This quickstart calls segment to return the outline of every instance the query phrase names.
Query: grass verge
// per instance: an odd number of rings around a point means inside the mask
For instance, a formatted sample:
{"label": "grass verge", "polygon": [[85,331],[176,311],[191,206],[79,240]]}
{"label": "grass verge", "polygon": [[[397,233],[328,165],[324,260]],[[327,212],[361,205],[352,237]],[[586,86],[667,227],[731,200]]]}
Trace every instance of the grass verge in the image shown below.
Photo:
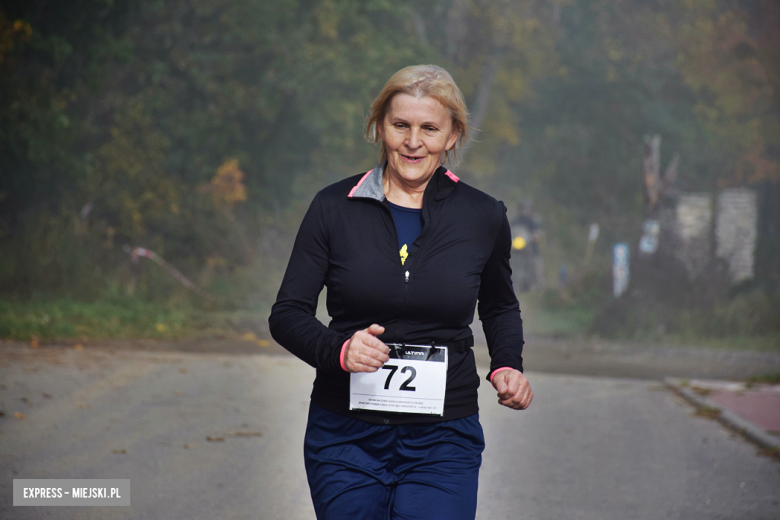
{"label": "grass verge", "polygon": [[759,384],[771,384],[776,385],[780,384],[780,373],[775,372],[749,377],[746,382],[749,387]]}
{"label": "grass verge", "polygon": [[237,334],[235,323],[243,318],[247,311],[235,312],[204,311],[185,306],[143,302],[133,298],[124,298],[90,302],[81,302],[65,299],[35,302],[14,302],[0,300],[0,338],[24,341],[38,341],[62,338],[90,339],[145,338],[171,340],[202,335]]}
{"label": "grass verge", "polygon": [[580,337],[585,335],[598,311],[584,306],[574,305],[552,308],[545,306],[538,295],[525,293],[518,296],[523,320],[524,330],[528,333],[539,336],[552,337]]}
{"label": "grass verge", "polygon": [[634,330],[618,328],[613,334],[605,337],[594,333],[594,321],[602,311],[598,305],[567,300],[545,294],[524,293],[518,296],[526,332],[538,336],[578,339],[599,336],[610,341],[638,344],[645,343],[655,345],[662,344],[673,347],[700,347],[716,350],[780,352],[780,333],[753,334],[739,333],[717,335],[705,335],[700,332],[701,327],[689,327],[683,332],[670,332],[651,324]]}

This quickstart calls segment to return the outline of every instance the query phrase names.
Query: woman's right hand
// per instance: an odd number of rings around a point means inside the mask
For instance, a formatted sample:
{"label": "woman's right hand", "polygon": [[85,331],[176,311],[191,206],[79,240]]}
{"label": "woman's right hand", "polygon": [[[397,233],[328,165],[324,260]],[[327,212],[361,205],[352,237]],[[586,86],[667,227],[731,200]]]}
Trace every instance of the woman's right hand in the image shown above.
{"label": "woman's right hand", "polygon": [[384,333],[385,328],[377,324],[373,324],[367,328],[355,332],[350,341],[346,344],[343,358],[344,360],[344,365],[349,372],[374,372],[381,368],[388,359],[389,348],[380,340],[376,336]]}

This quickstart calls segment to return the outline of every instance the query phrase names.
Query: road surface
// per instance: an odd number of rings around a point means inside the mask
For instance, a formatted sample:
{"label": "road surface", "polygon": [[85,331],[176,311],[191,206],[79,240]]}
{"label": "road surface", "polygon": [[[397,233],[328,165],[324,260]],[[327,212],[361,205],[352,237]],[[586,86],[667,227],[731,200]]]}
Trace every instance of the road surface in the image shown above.
{"label": "road surface", "polygon": [[[303,468],[301,448],[313,370],[293,357],[282,355],[234,354],[85,349],[31,348],[4,344],[0,349],[0,513],[2,519],[302,519],[314,519]],[[478,518],[483,519],[735,519],[780,519],[780,464],[714,421],[692,415],[693,409],[654,380],[528,372],[536,397],[530,410],[518,413],[498,406],[491,388],[483,381],[480,395],[481,415],[487,443],[480,483]],[[11,492],[13,478],[130,478],[132,488],[131,507],[12,507]]]}

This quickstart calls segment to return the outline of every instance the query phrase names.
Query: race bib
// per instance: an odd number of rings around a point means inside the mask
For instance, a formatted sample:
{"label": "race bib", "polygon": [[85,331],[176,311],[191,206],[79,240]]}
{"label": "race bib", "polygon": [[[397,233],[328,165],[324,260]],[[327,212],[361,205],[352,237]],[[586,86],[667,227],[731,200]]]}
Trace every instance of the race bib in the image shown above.
{"label": "race bib", "polygon": [[376,372],[350,373],[350,410],[369,410],[404,413],[443,415],[447,376],[448,356],[448,347],[393,344],[388,344],[390,359]]}

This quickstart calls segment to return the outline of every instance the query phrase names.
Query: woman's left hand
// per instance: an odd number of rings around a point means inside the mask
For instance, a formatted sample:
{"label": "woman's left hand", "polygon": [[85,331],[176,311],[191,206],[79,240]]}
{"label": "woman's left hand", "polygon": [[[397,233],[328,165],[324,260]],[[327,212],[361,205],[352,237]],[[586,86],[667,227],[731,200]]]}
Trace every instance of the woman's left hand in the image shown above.
{"label": "woman's left hand", "polygon": [[500,404],[516,410],[524,410],[530,405],[534,395],[529,382],[522,372],[514,370],[503,370],[495,374],[493,378],[492,383],[498,394]]}

